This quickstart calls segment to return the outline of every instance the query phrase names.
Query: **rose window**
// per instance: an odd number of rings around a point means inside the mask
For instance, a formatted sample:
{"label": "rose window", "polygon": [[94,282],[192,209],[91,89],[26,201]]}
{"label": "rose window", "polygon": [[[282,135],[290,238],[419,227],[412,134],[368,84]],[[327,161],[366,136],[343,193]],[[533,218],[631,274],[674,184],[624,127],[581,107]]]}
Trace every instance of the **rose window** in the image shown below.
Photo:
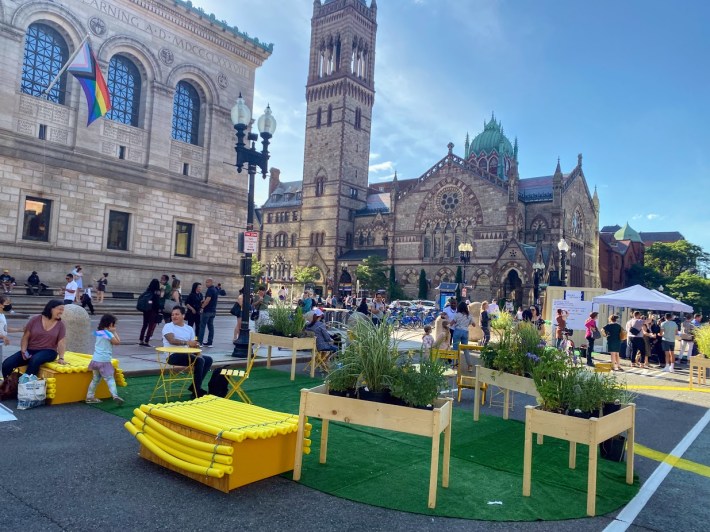
{"label": "rose window", "polygon": [[458,208],[461,203],[461,192],[456,188],[446,188],[438,194],[436,202],[439,210],[444,213],[452,213]]}

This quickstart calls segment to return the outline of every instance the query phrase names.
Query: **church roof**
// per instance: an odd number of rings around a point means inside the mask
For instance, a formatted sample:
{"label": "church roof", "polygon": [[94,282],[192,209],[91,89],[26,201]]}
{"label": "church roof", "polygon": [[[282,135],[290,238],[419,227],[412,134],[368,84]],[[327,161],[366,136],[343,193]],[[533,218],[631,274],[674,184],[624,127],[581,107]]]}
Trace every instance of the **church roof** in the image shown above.
{"label": "church roof", "polygon": [[631,228],[628,223],[628,222],[614,234],[614,238],[619,241],[628,241],[640,243],[643,242],[638,232]]}
{"label": "church roof", "polygon": [[524,202],[545,201],[552,201],[553,190],[552,187],[553,176],[543,176],[528,178],[520,178],[518,186],[518,196],[520,200]]}
{"label": "church roof", "polygon": [[295,181],[291,182],[281,182],[273,191],[262,207],[263,208],[272,208],[293,207],[300,206],[302,203],[301,191],[302,193],[302,181]]}
{"label": "church roof", "polygon": [[641,239],[646,246],[649,246],[656,242],[669,243],[676,242],[681,240],[685,240],[684,236],[680,232],[676,231],[671,231],[667,232],[638,232]]}
{"label": "church roof", "polygon": [[621,226],[617,225],[614,225],[610,226],[605,226],[600,229],[600,233],[614,233],[621,229]]}
{"label": "church roof", "polygon": [[357,260],[361,260],[367,258],[371,256],[377,256],[383,259],[387,259],[387,248],[382,248],[380,249],[356,249],[347,251],[343,254],[338,257],[338,261]]}
{"label": "church roof", "polygon": [[484,130],[473,139],[466,154],[467,160],[471,154],[481,155],[482,153],[489,154],[495,151],[500,156],[507,155],[513,158],[514,154],[513,146],[509,140],[504,134],[501,122],[496,120],[493,115],[490,121],[484,123]]}
{"label": "church roof", "polygon": [[390,212],[391,205],[390,201],[391,197],[389,192],[370,192],[367,197],[367,203],[365,207],[357,211],[356,214],[360,216],[373,214],[380,212]]}

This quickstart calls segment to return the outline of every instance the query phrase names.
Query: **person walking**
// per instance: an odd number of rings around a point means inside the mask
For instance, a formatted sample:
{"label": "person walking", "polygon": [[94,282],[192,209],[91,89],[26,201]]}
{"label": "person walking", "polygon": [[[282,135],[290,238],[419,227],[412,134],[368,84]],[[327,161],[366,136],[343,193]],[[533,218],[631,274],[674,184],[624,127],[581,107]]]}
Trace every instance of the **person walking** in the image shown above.
{"label": "person walking", "polygon": [[172,287],[170,278],[167,274],[163,274],[160,279],[160,290],[159,309],[162,316],[162,320],[166,323],[171,323],[171,314],[169,311],[165,311],[165,307],[166,301],[170,299],[170,296],[172,291]]}
{"label": "person walking", "polygon": [[[200,330],[198,339],[200,346],[212,348],[214,339],[214,321],[216,314],[217,304],[219,295],[212,278],[207,278],[205,281],[206,291],[204,299],[202,303],[202,313],[200,325]],[[205,343],[205,330],[208,330],[208,337]]]}
{"label": "person walking", "polygon": [[481,341],[481,345],[486,346],[490,341],[490,316],[488,311],[489,305],[488,301],[483,301],[481,305],[480,317],[479,318],[481,328],[483,332],[483,337]]}
{"label": "person walking", "polygon": [[146,304],[143,310],[143,324],[140,332],[139,345],[146,347],[151,347],[150,340],[154,333],[157,323],[162,321],[160,314],[160,308],[161,286],[159,280],[153,278],[146,289],[139,299],[143,298]]}
{"label": "person walking", "polygon": [[686,363],[691,355],[692,356],[694,345],[694,333],[695,327],[687,314],[680,326],[680,340],[679,363]]}
{"label": "person walking", "polygon": [[384,318],[385,314],[385,305],[383,300],[383,296],[381,293],[377,293],[374,300],[372,302],[370,312],[371,310],[371,318],[374,325],[379,325]]}
{"label": "person walking", "polygon": [[185,305],[187,310],[186,315],[186,320],[189,326],[193,327],[194,330],[199,331],[202,308],[203,296],[200,282],[194,282],[190,292],[187,297]]}
{"label": "person walking", "polygon": [[115,379],[115,371],[111,361],[113,357],[113,345],[120,345],[120,339],[117,333],[116,326],[116,318],[110,314],[104,314],[101,318],[97,330],[93,333],[96,338],[94,351],[88,367],[93,373],[93,377],[88,388],[85,402],[90,404],[95,403],[100,403],[102,400],[95,397],[96,388],[102,378],[105,380],[113,399],[119,406],[125,402],[118,394]]}
{"label": "person walking", "polygon": [[643,338],[643,322],[640,311],[635,311],[632,318],[627,321],[625,328],[627,335],[627,357],[630,359],[632,367],[640,367],[649,368],[647,359],[644,361],[642,357],[645,357],[645,348]]}
{"label": "person walking", "polygon": [[620,361],[621,333],[622,329],[621,325],[617,323],[618,319],[617,315],[611,315],[609,318],[609,322],[602,328],[603,332],[607,339],[607,349],[610,355],[613,371],[623,371],[621,367]]}
{"label": "person walking", "polygon": [[564,338],[564,334],[567,327],[568,312],[562,309],[556,309],[556,324],[555,333],[556,343],[555,345],[557,349],[561,348]]}
{"label": "person walking", "polygon": [[[458,305],[452,321],[453,331],[453,348],[456,352],[460,344],[468,344],[469,336],[469,327],[475,324],[468,311],[468,307],[464,301],[461,301]],[[466,363],[468,367],[468,371],[472,371],[473,367],[468,350],[464,350],[464,355]]]}
{"label": "person walking", "polygon": [[91,315],[94,315],[95,313],[92,300],[93,293],[92,289],[92,285],[88,285],[84,292],[81,296],[81,305],[85,310],[88,305],[88,307]]}

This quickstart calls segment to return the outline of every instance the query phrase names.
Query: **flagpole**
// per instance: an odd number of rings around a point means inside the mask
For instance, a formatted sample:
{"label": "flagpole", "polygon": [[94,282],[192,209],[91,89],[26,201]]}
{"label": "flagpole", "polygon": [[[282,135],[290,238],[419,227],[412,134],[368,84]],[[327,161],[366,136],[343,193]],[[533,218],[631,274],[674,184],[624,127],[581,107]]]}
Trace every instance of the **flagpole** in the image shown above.
{"label": "flagpole", "polygon": [[67,69],[76,57],[81,50],[89,37],[88,32],[87,34],[77,47],[72,55],[65,63],[46,89],[42,92],[41,96],[46,96],[48,100],[49,93],[58,80],[61,76]]}

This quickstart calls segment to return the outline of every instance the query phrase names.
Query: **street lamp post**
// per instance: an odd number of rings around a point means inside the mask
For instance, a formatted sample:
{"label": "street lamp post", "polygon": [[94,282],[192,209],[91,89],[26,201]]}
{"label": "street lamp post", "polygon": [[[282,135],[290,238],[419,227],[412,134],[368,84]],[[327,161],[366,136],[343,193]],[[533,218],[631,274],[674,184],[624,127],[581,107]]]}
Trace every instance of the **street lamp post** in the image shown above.
{"label": "street lamp post", "polygon": [[473,245],[467,242],[459,244],[458,249],[460,256],[460,260],[463,265],[463,283],[464,289],[466,286],[466,266],[470,263],[473,249]]}
{"label": "street lamp post", "polygon": [[566,255],[570,248],[569,244],[566,241],[563,236],[560,240],[557,245],[558,249],[560,252],[560,278],[561,286],[566,286],[566,281],[567,277],[566,272],[566,266],[567,262]]}
{"label": "street lamp post", "polygon": [[[247,141],[251,143],[249,147],[244,141],[245,133],[251,122],[251,112],[240,93],[239,97],[231,112],[231,117],[236,133],[237,140],[235,150],[237,155],[236,164],[237,172],[241,173],[245,165],[248,173],[248,188],[246,230],[253,232],[255,175],[258,167],[265,180],[268,169],[267,165],[270,155],[268,150],[269,142],[276,128],[276,122],[271,113],[270,105],[266,107],[265,114],[260,117],[257,123],[262,139],[262,151],[257,151],[255,143],[258,139],[257,133],[246,133]],[[242,302],[242,320],[239,334],[234,343],[233,357],[244,358],[248,357],[250,307],[252,278],[251,274],[252,260],[252,253],[246,250],[246,243],[242,269],[244,277],[244,284]]]}
{"label": "street lamp post", "polygon": [[539,304],[539,296],[540,278],[545,267],[544,263],[540,262],[533,263],[534,277],[534,304]]}

